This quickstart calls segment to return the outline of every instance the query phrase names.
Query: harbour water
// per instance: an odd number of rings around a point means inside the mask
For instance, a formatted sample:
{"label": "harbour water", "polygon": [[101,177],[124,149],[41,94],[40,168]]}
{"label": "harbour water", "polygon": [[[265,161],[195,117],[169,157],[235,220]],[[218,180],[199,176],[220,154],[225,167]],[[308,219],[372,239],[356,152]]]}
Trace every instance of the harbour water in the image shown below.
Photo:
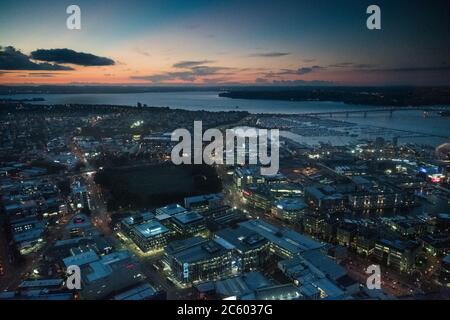
{"label": "harbour water", "polygon": [[[38,104],[103,104],[136,106],[138,102],[150,106],[192,110],[221,111],[247,111],[253,113],[266,113],[297,114],[313,112],[324,112],[380,109],[378,107],[359,105],[351,105],[335,102],[311,102],[234,99],[219,97],[218,92],[210,91],[194,91],[192,92],[159,92],[137,93],[103,94],[22,94],[1,96],[6,99],[21,99],[42,98],[46,101],[32,102]],[[333,119],[355,123],[361,126],[400,130],[404,131],[399,138],[399,142],[413,142],[419,144],[425,144],[438,145],[445,142],[450,142],[450,118],[441,116],[433,112],[425,117],[422,111],[397,111],[391,116],[387,113],[368,113],[366,118],[363,114],[351,114],[347,119],[346,115],[334,116]]]}

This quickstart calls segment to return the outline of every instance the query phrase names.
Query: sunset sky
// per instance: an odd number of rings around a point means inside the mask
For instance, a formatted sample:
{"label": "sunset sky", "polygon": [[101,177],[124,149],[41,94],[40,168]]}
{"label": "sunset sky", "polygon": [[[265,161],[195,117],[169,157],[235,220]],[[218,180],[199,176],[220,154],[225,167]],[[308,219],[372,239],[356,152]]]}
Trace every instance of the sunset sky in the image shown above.
{"label": "sunset sky", "polygon": [[[450,85],[450,45],[448,35],[450,28],[450,7],[447,0],[420,1],[365,1],[339,0],[291,1],[215,0],[103,1],[15,1],[0,1],[0,84],[85,84],[194,85],[255,84],[301,85],[306,84],[368,85]],[[366,8],[372,4],[380,5],[382,15],[382,30],[367,30],[366,25]],[[66,29],[66,9],[72,3],[81,7],[81,30]]]}

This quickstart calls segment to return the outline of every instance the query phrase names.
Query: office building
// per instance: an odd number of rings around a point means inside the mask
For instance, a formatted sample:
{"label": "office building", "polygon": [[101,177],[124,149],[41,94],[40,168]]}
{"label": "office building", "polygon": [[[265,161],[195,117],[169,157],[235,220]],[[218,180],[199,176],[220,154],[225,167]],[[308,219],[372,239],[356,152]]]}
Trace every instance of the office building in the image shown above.
{"label": "office building", "polygon": [[272,214],[281,219],[283,219],[291,222],[298,223],[308,207],[302,198],[296,198],[284,198],[279,200],[275,202],[274,206],[272,208]]}
{"label": "office building", "polygon": [[193,210],[197,212],[202,212],[213,209],[219,207],[223,205],[223,194],[218,193],[216,194],[210,194],[190,197],[184,198],[184,207],[188,210]]}
{"label": "office building", "polygon": [[233,266],[232,251],[226,248],[217,241],[204,239],[199,237],[194,237],[184,240],[178,241],[174,241],[165,248],[165,259],[171,270],[172,276],[179,282],[185,284],[191,284],[198,282],[217,280],[231,275]]}
{"label": "office building", "polygon": [[192,235],[198,234],[206,229],[205,220],[203,216],[197,212],[193,211],[185,211],[185,212],[173,215],[171,221],[173,225],[173,229],[177,231],[179,234],[187,236]]}
{"label": "office building", "polygon": [[240,225],[235,228],[229,228],[218,231],[215,235],[216,241],[232,251],[235,259],[235,266],[240,271],[248,271],[264,267],[270,256],[269,247],[269,241],[257,233],[243,226]]}
{"label": "office building", "polygon": [[399,240],[393,241],[382,239],[375,242],[374,257],[380,262],[395,269],[402,272],[409,273],[413,271],[415,266],[415,261],[417,250],[419,246],[415,243],[411,241],[403,241]]}
{"label": "office building", "polygon": [[292,257],[306,251],[322,248],[324,244],[314,240],[307,236],[298,233],[288,228],[280,228],[267,222],[262,219],[258,219],[254,220],[250,220],[238,224],[252,231],[269,241],[270,245],[270,251],[281,257],[288,258]]}

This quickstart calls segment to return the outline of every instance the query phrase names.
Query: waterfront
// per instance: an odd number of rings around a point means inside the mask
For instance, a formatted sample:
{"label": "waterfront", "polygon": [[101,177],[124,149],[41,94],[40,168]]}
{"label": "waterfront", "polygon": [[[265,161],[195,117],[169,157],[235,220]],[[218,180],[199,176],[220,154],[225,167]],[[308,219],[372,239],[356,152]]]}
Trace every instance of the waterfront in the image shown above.
{"label": "waterfront", "polygon": [[356,110],[360,109],[360,106],[345,105],[344,103],[328,102],[301,102],[257,100],[234,99],[219,97],[219,91],[194,91],[190,92],[161,92],[102,94],[26,94],[6,95],[1,97],[7,99],[20,99],[43,98],[46,100],[36,102],[36,104],[99,104],[122,105],[131,105],[135,106],[138,102],[149,106],[160,107],[169,107],[175,109],[219,111],[236,111],[234,110],[247,111],[253,113],[273,113],[294,114],[298,112],[337,111],[345,109]]}
{"label": "waterfront", "polygon": [[[380,107],[344,104],[336,102],[313,102],[258,100],[229,99],[217,96],[219,92],[207,91],[196,91],[192,92],[159,92],[137,93],[105,94],[22,94],[2,96],[6,99],[29,99],[37,97],[46,99],[35,104],[99,104],[122,105],[137,105],[138,102],[150,106],[177,109],[215,111],[247,111],[251,113],[262,113],[297,114],[315,112],[325,112],[380,109]],[[376,127],[381,134],[386,129],[399,130],[399,142],[406,143],[429,144],[435,146],[450,141],[450,122],[448,117],[442,117],[433,112],[425,117],[422,111],[395,111],[392,117],[387,113],[369,113],[367,117],[362,114],[352,114],[347,119],[345,115],[334,116],[333,120],[344,121],[357,124],[364,129],[370,126]]]}

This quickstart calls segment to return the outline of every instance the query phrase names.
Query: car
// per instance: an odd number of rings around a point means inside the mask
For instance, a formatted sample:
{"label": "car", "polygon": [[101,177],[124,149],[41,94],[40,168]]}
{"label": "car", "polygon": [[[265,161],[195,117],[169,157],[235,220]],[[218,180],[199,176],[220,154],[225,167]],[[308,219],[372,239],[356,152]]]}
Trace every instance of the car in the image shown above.
{"label": "car", "polygon": [[74,223],[76,224],[80,224],[85,222],[85,219],[81,217],[78,217],[74,219]]}

